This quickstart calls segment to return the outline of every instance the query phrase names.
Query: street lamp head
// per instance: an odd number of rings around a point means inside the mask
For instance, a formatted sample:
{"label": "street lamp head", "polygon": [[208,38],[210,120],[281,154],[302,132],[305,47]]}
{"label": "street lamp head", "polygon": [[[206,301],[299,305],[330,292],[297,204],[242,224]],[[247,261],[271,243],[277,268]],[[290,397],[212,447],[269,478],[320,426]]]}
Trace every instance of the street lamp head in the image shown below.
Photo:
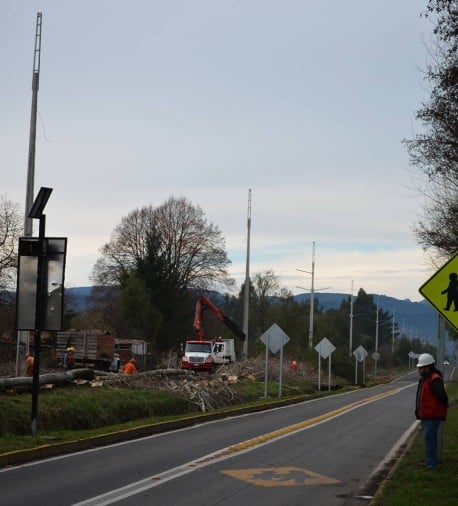
{"label": "street lamp head", "polygon": [[28,217],[38,219],[43,215],[43,211],[51,194],[53,190],[53,188],[41,187],[37,196],[29,212]]}

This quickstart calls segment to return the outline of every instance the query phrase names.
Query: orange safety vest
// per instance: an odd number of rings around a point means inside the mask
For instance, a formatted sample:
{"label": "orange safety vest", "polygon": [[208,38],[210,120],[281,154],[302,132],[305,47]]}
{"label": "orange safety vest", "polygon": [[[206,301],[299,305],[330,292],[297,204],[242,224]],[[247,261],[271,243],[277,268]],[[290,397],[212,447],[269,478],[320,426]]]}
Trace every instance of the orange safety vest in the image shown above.
{"label": "orange safety vest", "polygon": [[123,373],[126,374],[131,374],[136,372],[137,370],[135,366],[132,362],[129,362],[125,364],[123,368]]}
{"label": "orange safety vest", "polygon": [[421,419],[445,419],[447,414],[447,406],[439,401],[432,391],[431,386],[432,381],[439,377],[442,382],[442,377],[437,372],[433,372],[429,377],[425,378],[421,386],[421,389],[419,393],[418,418]]}

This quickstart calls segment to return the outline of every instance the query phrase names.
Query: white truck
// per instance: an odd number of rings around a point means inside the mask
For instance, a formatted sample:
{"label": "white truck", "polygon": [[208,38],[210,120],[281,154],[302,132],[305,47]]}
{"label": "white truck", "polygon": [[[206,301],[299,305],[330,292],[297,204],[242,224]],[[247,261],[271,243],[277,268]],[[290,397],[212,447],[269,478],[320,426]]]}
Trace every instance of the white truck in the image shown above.
{"label": "white truck", "polygon": [[184,354],[182,357],[181,366],[184,369],[201,370],[211,372],[220,365],[227,364],[235,361],[235,353],[234,340],[217,338],[213,340],[188,340],[185,345]]}
{"label": "white truck", "polygon": [[198,339],[186,341],[184,352],[181,361],[181,368],[188,369],[202,370],[211,372],[220,365],[230,363],[235,361],[235,350],[234,339],[224,339],[220,337],[210,340],[205,339],[202,326],[202,315],[205,309],[210,309],[217,317],[221,321],[238,337],[243,341],[245,339],[245,335],[234,322],[224,315],[209,299],[202,295],[199,299],[196,305],[195,317],[193,326],[197,332]]}

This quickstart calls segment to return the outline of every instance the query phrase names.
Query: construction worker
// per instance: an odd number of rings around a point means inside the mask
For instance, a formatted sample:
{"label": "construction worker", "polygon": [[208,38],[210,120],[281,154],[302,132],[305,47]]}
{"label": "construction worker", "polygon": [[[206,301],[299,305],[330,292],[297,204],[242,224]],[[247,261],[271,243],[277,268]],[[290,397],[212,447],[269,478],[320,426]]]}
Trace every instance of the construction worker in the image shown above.
{"label": "construction worker", "polygon": [[26,375],[29,376],[33,376],[34,362],[34,358],[30,353],[26,353]]}
{"label": "construction worker", "polygon": [[417,366],[420,378],[417,390],[415,416],[421,421],[423,433],[425,452],[425,465],[427,469],[433,470],[437,468],[438,460],[438,448],[439,444],[438,437],[439,425],[446,419],[448,404],[448,397],[444,385],[442,373],[435,367],[436,361],[434,357],[428,353],[424,353],[419,356]]}
{"label": "construction worker", "polygon": [[67,348],[63,358],[63,365],[65,369],[70,370],[74,368],[74,354],[75,348],[71,346]]}
{"label": "construction worker", "polygon": [[136,360],[133,358],[132,358],[124,365],[123,369],[123,373],[126,374],[133,374],[137,372],[136,364]]}

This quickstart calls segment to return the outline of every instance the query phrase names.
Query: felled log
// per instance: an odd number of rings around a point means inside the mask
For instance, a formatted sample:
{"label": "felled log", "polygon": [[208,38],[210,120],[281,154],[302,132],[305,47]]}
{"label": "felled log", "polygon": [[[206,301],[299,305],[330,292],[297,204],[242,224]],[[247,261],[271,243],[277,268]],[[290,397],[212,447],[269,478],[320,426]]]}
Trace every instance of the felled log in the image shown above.
{"label": "felled log", "polygon": [[[64,384],[69,382],[73,382],[77,379],[85,379],[91,381],[94,377],[94,371],[90,369],[76,369],[68,371],[59,371],[59,372],[43,374],[39,376],[39,385],[48,384]],[[23,387],[32,387],[33,383],[33,377],[15,377],[13,378],[0,378],[0,389]]]}

